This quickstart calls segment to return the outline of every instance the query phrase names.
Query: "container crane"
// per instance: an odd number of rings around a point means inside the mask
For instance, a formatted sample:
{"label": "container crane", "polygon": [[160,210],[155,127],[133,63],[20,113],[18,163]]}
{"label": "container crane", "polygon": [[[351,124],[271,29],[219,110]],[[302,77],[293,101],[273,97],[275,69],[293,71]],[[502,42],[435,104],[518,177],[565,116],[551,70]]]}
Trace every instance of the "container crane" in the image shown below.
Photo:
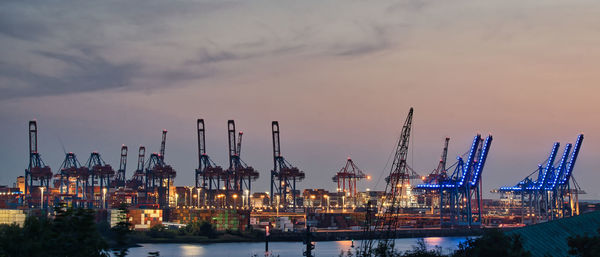
{"label": "container crane", "polygon": [[337,192],[340,192],[353,199],[354,203],[357,204],[358,193],[357,190],[357,181],[367,178],[367,177],[360,168],[358,168],[349,156],[344,166],[333,176],[332,180],[337,183]]}
{"label": "container crane", "polygon": [[144,183],[145,173],[144,169],[145,165],[145,148],[144,146],[140,146],[138,152],[137,168],[133,175],[131,179],[127,181],[127,186],[125,187],[132,189],[137,190],[135,191],[142,190],[144,187]]}
{"label": "container crane", "polygon": [[223,169],[219,166],[216,165],[206,153],[205,132],[205,125],[203,119],[198,119],[197,122],[198,150],[198,158],[199,166],[195,171],[196,177],[195,175],[196,188],[202,188],[205,192],[210,205],[213,205],[215,197],[220,189],[220,184],[221,176],[223,176]]}
{"label": "container crane", "polygon": [[[29,122],[29,163],[27,168],[25,171],[25,192],[23,192],[27,200],[32,200],[31,195],[32,187],[45,187],[46,192],[50,192],[49,189],[49,185],[52,174],[51,168],[44,163],[38,151],[38,145],[37,132],[37,121],[33,120]],[[43,203],[40,203],[41,206]]]}
{"label": "container crane", "polygon": [[[297,198],[296,182],[303,180],[305,177],[305,173],[292,165],[282,156],[280,146],[280,133],[278,121],[272,121],[272,128],[273,150],[273,157],[274,167],[271,173],[270,205],[273,205],[274,196],[278,198],[277,205],[282,205],[286,208],[292,207],[294,211],[296,208],[296,196]],[[288,199],[288,193],[291,193],[291,199]]]}
{"label": "container crane", "polygon": [[233,194],[234,199],[237,194],[241,195],[245,192],[251,192],[252,188],[251,187],[252,182],[259,178],[259,174],[253,167],[249,166],[242,160],[240,155],[241,151],[241,141],[243,133],[239,132],[236,145],[236,133],[235,122],[232,120],[228,120],[228,140],[229,152],[229,167],[225,173],[224,179],[227,198],[229,194]]}
{"label": "container crane", "polygon": [[120,159],[119,168],[116,174],[115,178],[112,182],[112,187],[116,188],[120,188],[125,187],[126,183],[126,174],[127,156],[128,150],[127,146],[123,145],[122,144],[120,155]]}
{"label": "container crane", "polygon": [[[89,197],[88,191],[90,173],[88,168],[81,165],[76,156],[73,152],[68,152],[60,167],[59,172],[56,176],[61,196],[68,198],[63,200],[72,200],[73,206],[78,207],[85,207],[84,203],[90,200]],[[73,182],[75,182],[73,186]]]}
{"label": "container crane", "polygon": [[145,184],[146,202],[151,203],[153,199],[155,203],[162,207],[160,208],[168,207],[170,198],[169,195],[171,185],[173,180],[176,176],[176,171],[169,165],[164,162],[164,153],[166,142],[166,135],[167,131],[163,129],[160,153],[152,153],[147,163],[145,178]]}
{"label": "container crane", "polygon": [[440,220],[443,227],[447,215],[451,225],[466,225],[470,227],[474,225],[478,226],[481,225],[482,210],[481,195],[481,175],[483,171],[491,145],[493,138],[490,134],[484,141],[479,133],[474,138],[467,157],[466,161],[460,156],[457,157],[457,162],[450,167],[455,167],[453,174],[444,178],[432,179],[428,183],[417,185],[415,190],[420,190],[428,192],[438,192],[439,196]]}
{"label": "container crane", "polygon": [[[95,198],[95,191],[96,179],[100,180],[99,181],[99,193],[105,194],[109,190],[110,182],[110,177],[114,176],[115,172],[111,166],[105,163],[98,152],[92,152],[85,165],[89,173],[91,180],[90,195],[89,200],[90,208],[94,207],[94,206],[93,201]],[[100,207],[105,208],[104,203],[98,204],[95,207]],[[103,196],[98,198],[104,198]]]}

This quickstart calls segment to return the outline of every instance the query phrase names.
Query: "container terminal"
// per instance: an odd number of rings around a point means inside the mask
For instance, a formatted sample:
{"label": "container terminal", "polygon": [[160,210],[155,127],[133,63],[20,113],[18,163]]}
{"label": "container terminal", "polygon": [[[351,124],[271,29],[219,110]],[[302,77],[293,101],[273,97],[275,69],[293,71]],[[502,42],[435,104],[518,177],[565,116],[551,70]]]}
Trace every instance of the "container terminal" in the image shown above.
{"label": "container terminal", "polygon": [[[267,172],[259,172],[242,159],[243,132],[237,131],[234,120],[227,121],[229,163],[221,166],[213,161],[205,142],[207,136],[204,119],[197,119],[197,169],[190,171],[177,171],[170,165],[166,154],[167,130],[162,130],[160,151],[148,154],[144,145],[134,150],[123,144],[120,149],[120,163],[115,167],[105,162],[100,152],[93,152],[88,154],[67,152],[60,167],[52,168],[45,163],[38,148],[38,123],[34,119],[28,123],[29,145],[29,161],[23,176],[18,176],[13,186],[0,186],[0,224],[23,223],[27,215],[52,215],[52,207],[62,204],[67,206],[94,209],[99,220],[104,219],[114,226],[124,214],[118,208],[125,204],[128,208],[127,218],[136,230],[145,230],[157,225],[183,226],[191,222],[209,221],[219,230],[245,230],[250,227],[293,234],[310,226],[312,230],[324,233],[402,231],[445,231],[443,235],[452,235],[452,230],[519,227],[577,215],[596,209],[596,202],[579,202],[579,194],[586,194],[578,185],[573,175],[576,163],[584,138],[583,134],[578,135],[573,143],[567,143],[561,148],[561,142],[553,142],[548,158],[542,160],[531,174],[523,174],[524,179],[515,179],[515,184],[492,190],[500,199],[484,199],[482,189],[484,168],[488,154],[493,154],[493,136],[476,134],[471,142],[455,142],[464,145],[465,152],[452,163],[447,158],[450,138],[441,138],[443,143],[440,160],[430,174],[419,174],[406,163],[414,110],[410,108],[396,146],[392,165],[385,178],[385,190],[380,191],[358,188],[358,181],[372,179],[349,157],[339,170],[331,173],[336,190],[314,189],[298,189],[298,185],[307,183],[310,177],[283,154],[279,121],[272,121],[273,168]],[[193,172],[196,178],[189,186],[173,186],[178,172]],[[251,186],[261,175],[270,179],[270,192],[259,192]],[[128,165],[128,159],[132,154],[136,160],[135,165]]]}

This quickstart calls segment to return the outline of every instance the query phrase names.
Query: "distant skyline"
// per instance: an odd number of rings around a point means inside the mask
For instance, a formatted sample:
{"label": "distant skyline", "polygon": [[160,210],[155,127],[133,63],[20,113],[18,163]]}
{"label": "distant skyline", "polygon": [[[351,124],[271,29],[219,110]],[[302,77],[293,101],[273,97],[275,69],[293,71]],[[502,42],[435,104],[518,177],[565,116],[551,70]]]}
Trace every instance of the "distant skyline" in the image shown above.
{"label": "distant skyline", "polygon": [[336,190],[331,178],[349,157],[374,180],[361,182],[358,189],[384,189],[383,180],[376,186],[378,178],[389,172],[388,157],[392,152],[409,108],[416,108],[408,164],[424,176],[437,166],[445,137],[451,137],[448,164],[467,150],[475,133],[495,136],[483,176],[484,197],[496,197],[488,192],[501,186],[513,185],[536,169],[546,158],[554,142],[573,143],[580,132],[586,134],[573,176],[587,193],[581,199],[600,199],[599,187],[600,113],[600,15],[600,3],[593,1],[445,1],[413,0],[372,2],[360,1],[114,1],[6,1],[0,2],[0,148],[0,185],[12,185],[28,165],[27,121],[37,118],[39,130],[39,148],[43,159],[56,173],[66,152],[74,152],[83,163],[94,150],[117,170],[121,144],[129,146],[127,178],[134,172],[138,146],[144,145],[149,153],[159,151],[161,130],[168,129],[166,160],[177,172],[175,185],[193,185],[197,156],[195,122],[198,117],[206,120],[207,152],[218,165],[227,167],[227,119],[235,119],[237,129],[244,131],[242,159],[261,173],[253,188],[258,191],[269,191],[269,172],[272,168],[271,121],[278,120],[281,128],[281,144],[283,156],[308,175],[297,187]]}

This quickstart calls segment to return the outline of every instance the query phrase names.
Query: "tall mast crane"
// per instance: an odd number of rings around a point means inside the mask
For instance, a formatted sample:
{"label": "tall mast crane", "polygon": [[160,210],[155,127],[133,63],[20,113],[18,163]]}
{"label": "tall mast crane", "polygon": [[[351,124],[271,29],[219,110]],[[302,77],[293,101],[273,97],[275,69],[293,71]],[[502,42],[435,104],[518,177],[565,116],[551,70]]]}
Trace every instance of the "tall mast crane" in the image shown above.
{"label": "tall mast crane", "polygon": [[44,163],[38,151],[37,128],[37,123],[34,119],[33,121],[29,121],[29,162],[28,167],[25,171],[25,190],[24,194],[28,199],[31,194],[31,188],[36,186],[39,187],[46,187],[46,192],[49,192],[49,185],[52,174],[51,168]]}
{"label": "tall mast crane", "polygon": [[[409,183],[410,174],[406,162],[413,116],[413,108],[410,108],[409,112],[403,126],[402,131],[395,150],[394,160],[388,177],[386,178],[387,182],[385,192],[385,199],[379,204],[378,209],[380,214],[375,227],[376,231],[381,230],[386,231],[379,236],[377,248],[383,247],[383,249],[394,249],[392,234],[397,230],[398,224],[398,215],[402,206],[408,202],[405,197]],[[366,239],[361,246],[358,256],[367,256],[375,250],[373,239]]]}
{"label": "tall mast crane", "polygon": [[395,155],[387,181],[386,190],[386,199],[391,209],[397,209],[398,206],[407,206],[409,199],[406,199],[407,191],[407,187],[410,186],[410,176],[411,174],[407,166],[406,161],[410,137],[413,113],[413,108],[411,108],[405,122],[397,145]]}
{"label": "tall mast crane", "polygon": [[[296,182],[305,179],[305,173],[292,165],[281,155],[280,142],[280,134],[278,121],[272,121],[273,154],[274,167],[271,173],[271,180],[270,203],[272,206],[275,195],[278,199],[277,205],[281,205],[283,203],[284,208],[289,208],[290,204],[295,211],[296,207],[296,196],[297,198]],[[288,192],[291,193],[291,200],[288,199]]]}
{"label": "tall mast crane", "polygon": [[123,145],[122,144],[120,155],[120,159],[119,168],[116,175],[115,179],[113,182],[115,188],[124,187],[126,183],[126,174],[127,156],[128,150],[127,146]]}
{"label": "tall mast crane", "polygon": [[198,152],[198,159],[199,165],[195,172],[196,172],[195,180],[196,182],[196,188],[202,188],[205,192],[207,197],[206,198],[209,202],[210,205],[213,205],[216,193],[220,188],[220,180],[223,175],[223,169],[215,164],[206,153],[205,132],[205,125],[203,119],[197,119]]}

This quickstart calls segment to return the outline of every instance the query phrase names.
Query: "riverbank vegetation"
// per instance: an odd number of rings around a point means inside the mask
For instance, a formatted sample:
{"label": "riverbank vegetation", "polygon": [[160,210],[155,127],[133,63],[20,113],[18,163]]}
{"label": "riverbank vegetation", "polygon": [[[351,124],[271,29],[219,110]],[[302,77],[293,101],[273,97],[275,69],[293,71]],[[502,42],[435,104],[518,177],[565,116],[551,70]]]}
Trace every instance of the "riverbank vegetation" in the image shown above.
{"label": "riverbank vegetation", "polygon": [[499,230],[491,229],[485,231],[482,236],[474,239],[468,239],[464,242],[458,245],[458,249],[448,254],[443,254],[441,247],[428,248],[423,239],[418,240],[416,245],[410,250],[404,252],[393,249],[393,244],[391,247],[383,246],[375,247],[372,251],[364,252],[359,249],[354,253],[350,251],[345,253],[340,253],[339,257],[530,257],[531,253],[525,250],[519,236],[508,236]]}
{"label": "riverbank vegetation", "polygon": [[108,256],[108,244],[105,239],[101,236],[94,218],[94,211],[87,209],[57,208],[55,219],[28,217],[22,228],[15,224],[7,225],[0,225],[0,257],[35,257],[40,256],[59,257],[101,257]]}
{"label": "riverbank vegetation", "polygon": [[237,231],[233,230],[217,231],[211,223],[207,222],[192,222],[181,228],[175,229],[167,227],[163,225],[158,225],[154,226],[147,231],[136,231],[131,234],[131,241],[137,243],[207,243],[230,242],[251,242],[264,240],[264,232],[250,228],[245,231]]}
{"label": "riverbank vegetation", "polygon": [[[131,227],[126,218],[122,218],[112,229],[107,222],[96,223],[94,212],[88,209],[77,209],[61,207],[55,209],[56,213],[54,218],[36,217],[28,217],[22,227],[15,224],[7,225],[0,225],[0,257],[32,257],[36,256],[63,257],[81,257],[86,256],[108,257],[111,250],[114,256],[127,256],[129,247],[133,246],[137,243],[202,243],[264,241],[264,232],[250,229],[243,232],[237,231],[217,231],[212,224],[205,222],[194,222],[180,228],[170,229],[162,225],[156,226],[147,231],[132,231]],[[401,252],[391,249],[376,248],[371,252],[362,255],[357,251],[342,252],[339,257],[465,257],[469,256],[476,257],[480,256],[493,257],[499,256],[518,257],[528,257],[532,254],[524,249],[522,239],[517,235],[509,236],[498,230],[486,230],[481,237],[469,239],[458,245],[456,250],[444,254],[440,247],[429,248],[421,238],[411,250]],[[573,256],[600,256],[600,235],[585,235],[568,238],[569,253]]]}

